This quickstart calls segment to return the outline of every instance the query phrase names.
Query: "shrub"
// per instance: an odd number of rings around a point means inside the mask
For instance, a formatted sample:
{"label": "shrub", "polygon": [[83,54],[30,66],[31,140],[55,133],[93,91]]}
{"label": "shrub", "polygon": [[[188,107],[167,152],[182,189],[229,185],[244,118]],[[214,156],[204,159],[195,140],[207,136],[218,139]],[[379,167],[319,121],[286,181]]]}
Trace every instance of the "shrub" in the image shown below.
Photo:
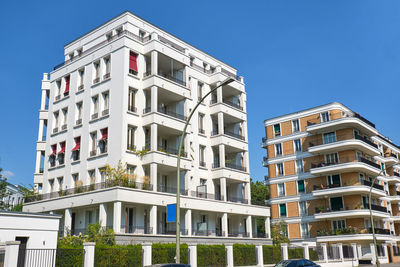
{"label": "shrub", "polygon": [[[175,243],[163,244],[158,243],[154,243],[153,245],[152,243],[152,265],[157,264],[174,263],[176,262],[175,258],[176,254],[176,247]],[[188,248],[187,244],[181,244],[180,253],[180,262],[186,264],[188,263]]]}
{"label": "shrub", "polygon": [[209,266],[213,266],[217,267],[221,266],[225,267],[226,265],[226,258],[225,245],[197,245],[197,263],[199,267]]}
{"label": "shrub", "polygon": [[83,267],[83,265],[84,253],[83,248],[58,248],[56,251],[56,262],[55,267]]}
{"label": "shrub", "polygon": [[95,251],[95,267],[121,266],[142,266],[142,246],[140,245],[115,246],[110,246],[100,245],[101,246],[96,246]]}
{"label": "shrub", "polygon": [[303,248],[288,248],[288,258],[291,259],[299,259],[304,258],[303,255]]}
{"label": "shrub", "polygon": [[233,247],[233,255],[234,265],[237,266],[246,266],[255,265],[257,264],[256,255],[255,245],[239,244],[234,244]]}
{"label": "shrub", "polygon": [[263,258],[264,264],[275,264],[279,262],[282,259],[281,254],[281,247],[279,246],[277,246],[263,245]]}
{"label": "shrub", "polygon": [[309,248],[309,256],[311,261],[318,261],[319,259],[318,252],[315,250],[311,248]]}

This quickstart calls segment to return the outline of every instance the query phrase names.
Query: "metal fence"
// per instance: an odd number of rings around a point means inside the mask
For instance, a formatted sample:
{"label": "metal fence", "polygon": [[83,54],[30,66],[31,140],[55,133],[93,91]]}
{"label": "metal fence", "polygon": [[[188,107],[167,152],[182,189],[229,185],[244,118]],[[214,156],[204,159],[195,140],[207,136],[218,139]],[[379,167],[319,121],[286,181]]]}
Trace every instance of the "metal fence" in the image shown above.
{"label": "metal fence", "polygon": [[323,250],[321,246],[317,245],[318,246],[310,246],[309,249],[309,254],[310,260],[315,261],[320,261],[324,259]]}
{"label": "metal fence", "polygon": [[343,258],[346,259],[353,259],[354,257],[354,252],[352,247],[347,245],[343,245]]}
{"label": "metal fence", "polygon": [[84,255],[84,249],[20,249],[18,257],[18,267],[83,267]]}
{"label": "metal fence", "polygon": [[340,258],[340,253],[339,249],[340,250],[338,246],[336,245],[329,245],[331,246],[327,246],[328,261],[329,260],[339,260]]}
{"label": "metal fence", "polygon": [[0,267],[4,267],[4,262],[5,254],[5,250],[0,250]]}
{"label": "metal fence", "polygon": [[290,245],[288,248],[288,258],[291,259],[299,259],[304,258],[303,246]]}

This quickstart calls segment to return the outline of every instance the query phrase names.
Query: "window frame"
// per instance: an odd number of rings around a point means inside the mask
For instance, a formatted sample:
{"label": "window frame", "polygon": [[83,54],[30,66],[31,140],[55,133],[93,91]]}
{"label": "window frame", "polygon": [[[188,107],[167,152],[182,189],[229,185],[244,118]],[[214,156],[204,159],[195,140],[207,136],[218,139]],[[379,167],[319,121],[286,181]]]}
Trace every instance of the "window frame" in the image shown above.
{"label": "window frame", "polygon": [[[330,117],[329,111],[325,111],[327,112],[322,112],[320,113],[321,119],[321,123],[328,122],[331,120]],[[324,119],[324,115],[326,114],[327,116],[327,120]]]}
{"label": "window frame", "polygon": [[[296,133],[301,131],[300,128],[301,130],[300,125],[300,121],[299,119],[295,119],[291,121],[292,123],[292,133]],[[297,121],[297,125],[298,129],[296,131],[295,127],[295,123],[293,122]]]}

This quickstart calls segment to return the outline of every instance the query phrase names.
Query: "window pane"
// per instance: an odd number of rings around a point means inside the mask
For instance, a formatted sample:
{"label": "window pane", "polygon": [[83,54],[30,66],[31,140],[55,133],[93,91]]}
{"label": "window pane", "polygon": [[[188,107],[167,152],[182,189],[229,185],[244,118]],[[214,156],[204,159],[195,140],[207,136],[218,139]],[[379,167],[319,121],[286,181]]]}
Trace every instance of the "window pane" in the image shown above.
{"label": "window pane", "polygon": [[304,184],[304,180],[300,180],[299,182],[298,180],[298,191],[300,192],[304,192],[305,191]]}

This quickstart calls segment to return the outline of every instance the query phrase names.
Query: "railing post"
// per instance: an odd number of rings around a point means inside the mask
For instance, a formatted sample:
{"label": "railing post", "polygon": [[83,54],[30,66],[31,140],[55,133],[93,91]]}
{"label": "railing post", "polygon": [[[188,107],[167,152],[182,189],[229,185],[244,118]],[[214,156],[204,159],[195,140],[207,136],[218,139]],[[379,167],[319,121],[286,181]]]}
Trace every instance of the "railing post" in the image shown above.
{"label": "railing post", "polygon": [[282,243],[281,246],[281,252],[282,260],[288,260],[288,244],[286,243]]}
{"label": "railing post", "polygon": [[5,249],[5,257],[4,261],[5,265],[3,266],[12,267],[17,267],[18,261],[18,257],[20,241],[6,241],[5,244],[6,248]]}
{"label": "railing post", "polygon": [[83,242],[84,252],[84,267],[94,267],[95,246],[95,242],[85,242],[84,244]]}
{"label": "railing post", "polygon": [[321,243],[322,250],[323,254],[323,260],[326,264],[328,262],[328,258],[327,245],[326,243]]}
{"label": "railing post", "polygon": [[189,254],[189,263],[191,267],[197,267],[197,244],[193,244],[188,244]]}
{"label": "railing post", "polygon": [[150,243],[144,243],[142,244],[143,252],[143,266],[151,266],[152,264],[152,244]]}
{"label": "railing post", "polygon": [[344,261],[343,248],[343,247],[342,243],[338,243],[337,245],[339,250],[339,257],[342,262]]}
{"label": "railing post", "polygon": [[358,244],[357,247],[357,258],[361,258],[362,256],[362,248],[361,244]]}
{"label": "railing post", "polygon": [[355,243],[351,243],[351,245],[353,253],[353,259],[358,260],[357,249],[357,244]]}
{"label": "railing post", "polygon": [[226,250],[226,261],[227,267],[232,267],[234,266],[233,259],[233,244],[229,243],[230,244],[225,244]]}
{"label": "railing post", "polygon": [[303,246],[303,254],[304,258],[309,260],[310,259],[309,254],[309,247],[308,243],[304,243],[302,244]]}
{"label": "railing post", "polygon": [[260,245],[256,245],[256,249],[257,261],[257,266],[263,267],[264,266],[263,259],[263,248],[262,244],[258,244]]}

